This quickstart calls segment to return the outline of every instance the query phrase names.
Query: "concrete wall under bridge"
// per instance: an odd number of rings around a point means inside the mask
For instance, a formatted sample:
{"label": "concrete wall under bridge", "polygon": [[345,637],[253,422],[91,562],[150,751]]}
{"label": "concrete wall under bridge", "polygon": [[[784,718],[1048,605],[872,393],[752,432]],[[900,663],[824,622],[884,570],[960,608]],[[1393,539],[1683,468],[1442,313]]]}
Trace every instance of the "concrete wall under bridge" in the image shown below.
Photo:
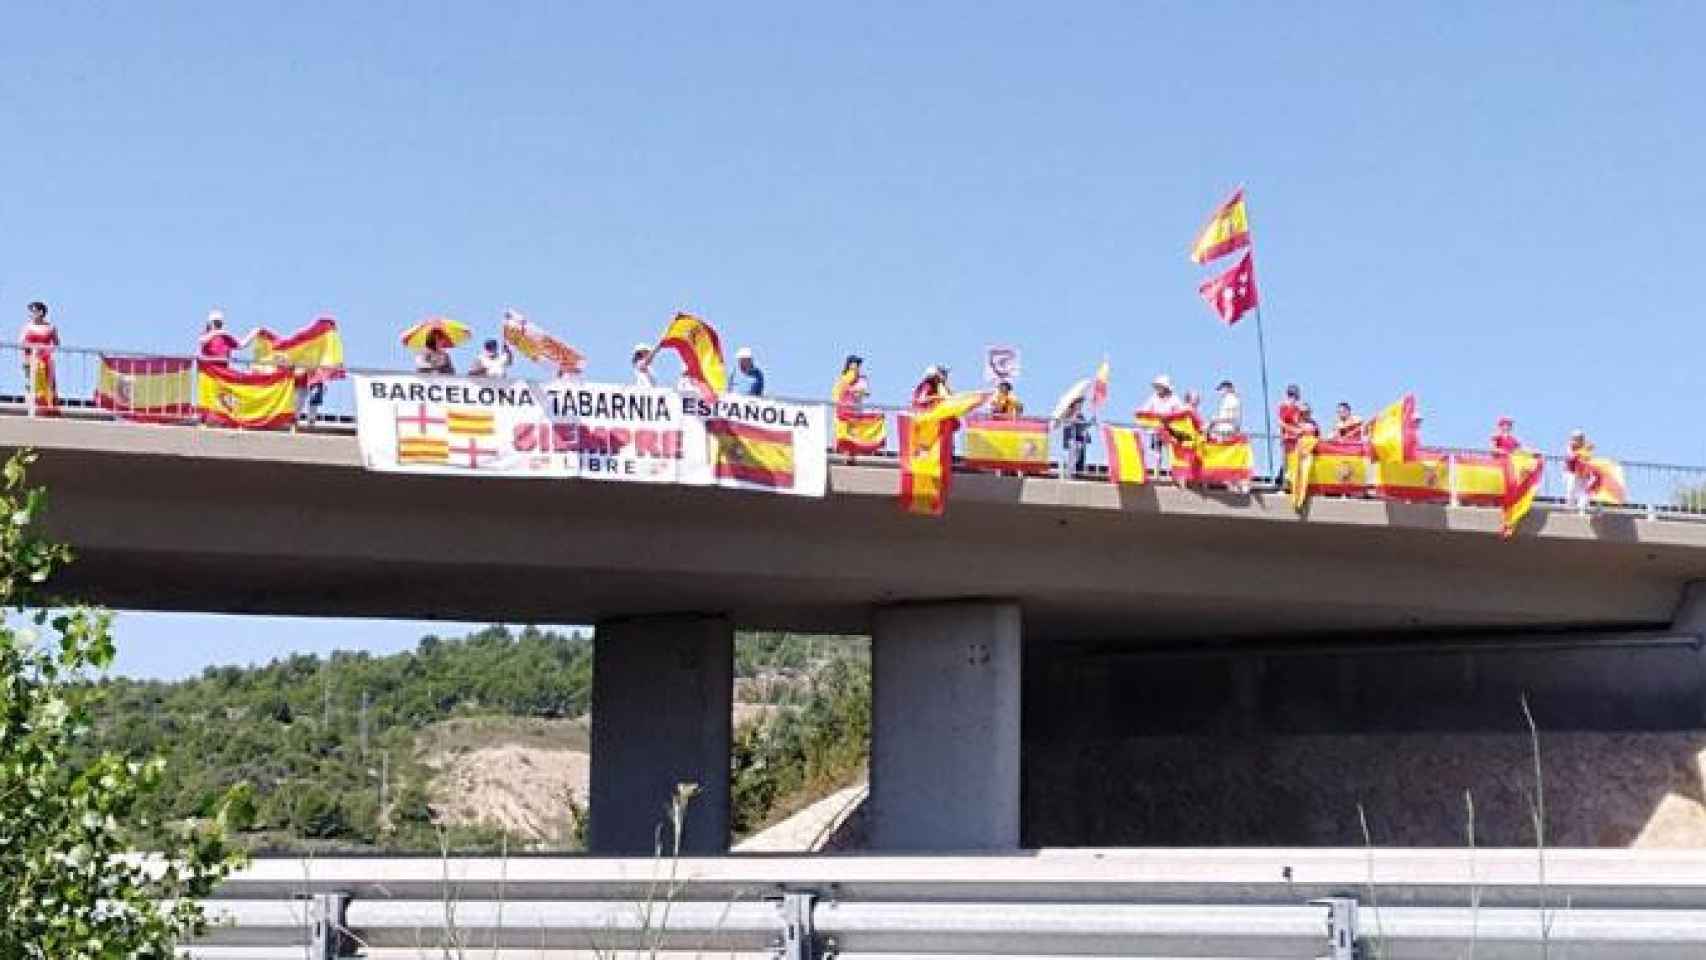
{"label": "concrete wall under bridge", "polygon": [[1025,666],[1023,841],[1027,845],[1354,845],[1364,843],[1359,804],[1374,844],[1457,847],[1466,843],[1472,794],[1477,844],[1532,845],[1536,775],[1534,743],[1522,707],[1526,698],[1538,729],[1548,843],[1565,846],[1706,846],[1706,676],[1699,637],[1687,631],[1623,634],[1328,638],[1313,642],[1157,649],[1110,642],[1032,645]]}

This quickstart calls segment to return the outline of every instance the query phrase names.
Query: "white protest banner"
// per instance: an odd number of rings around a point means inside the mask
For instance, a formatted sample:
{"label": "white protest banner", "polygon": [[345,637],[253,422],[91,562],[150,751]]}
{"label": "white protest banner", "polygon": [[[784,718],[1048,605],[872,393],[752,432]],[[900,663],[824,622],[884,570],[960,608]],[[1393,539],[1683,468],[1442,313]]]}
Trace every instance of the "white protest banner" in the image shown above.
{"label": "white protest banner", "polygon": [[1002,345],[986,346],[985,365],[985,377],[988,382],[1011,381],[1016,380],[1021,373],[1020,353],[1017,347]]}
{"label": "white protest banner", "polygon": [[358,435],[365,467],[376,471],[508,477],[573,478],[725,487],[821,497],[827,486],[827,407],[736,396],[723,396],[713,403],[695,394],[623,385],[406,375],[382,376],[357,375],[355,379]]}

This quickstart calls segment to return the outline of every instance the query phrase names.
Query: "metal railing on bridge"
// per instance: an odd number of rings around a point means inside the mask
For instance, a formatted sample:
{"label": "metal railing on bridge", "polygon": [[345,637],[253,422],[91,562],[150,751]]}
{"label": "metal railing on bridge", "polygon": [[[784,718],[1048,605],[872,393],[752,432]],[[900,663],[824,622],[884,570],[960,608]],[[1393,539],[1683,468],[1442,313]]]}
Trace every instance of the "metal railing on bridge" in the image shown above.
{"label": "metal railing on bridge", "polygon": [[[148,414],[150,425],[200,426],[201,418],[193,403],[197,356],[150,354],[120,349],[61,347],[53,349],[58,398],[53,416],[110,420],[137,420],[138,410],[127,407],[125,397],[99,396],[102,362],[109,357],[133,363],[152,362],[166,368],[187,370],[190,402],[174,412]],[[1622,460],[1627,496],[1623,505],[1595,506],[1594,510],[1672,520],[1706,520],[1706,467]],[[281,429],[307,433],[352,434],[356,430],[354,397],[347,377],[326,383],[321,402],[312,411],[302,410],[295,424]],[[31,416],[44,413],[24,386],[22,348],[15,344],[0,344],[0,371],[21,370],[15,389],[0,388],[0,414]],[[1561,467],[1563,456],[1550,453],[1536,502],[1537,509],[1566,509],[1568,479]],[[1454,470],[1456,457],[1484,457],[1487,452],[1458,447],[1430,448],[1447,459],[1447,470]],[[857,463],[893,466],[897,461],[892,449],[858,457]],[[1106,463],[1091,463],[1073,478],[1087,480],[1107,480]],[[864,408],[893,417],[908,410],[904,407],[868,403]],[[404,370],[348,367],[346,374],[396,375]],[[1277,438],[1253,432],[1247,435],[1258,448],[1278,447]],[[1165,469],[1150,468],[1150,479],[1161,484],[1170,482]],[[1273,490],[1273,477],[1256,476],[1256,485]],[[797,403],[825,403],[822,399],[775,397]],[[987,472],[957,464],[958,472]],[[1050,474],[1059,475],[1060,463],[1051,461]],[[1117,427],[1130,424],[1108,421]]]}
{"label": "metal railing on bridge", "polygon": [[1247,958],[1569,957],[1579,960],[1699,957],[1706,948],[1706,862],[1697,851],[1549,850],[1541,867],[1535,850],[1383,850],[1202,850],[1044,851],[1008,856],[726,857],[670,861],[564,857],[263,859],[230,880],[208,906],[217,924],[187,950],[201,960],[488,957],[502,959],[719,954],[801,960],[840,958],[1194,957]]}

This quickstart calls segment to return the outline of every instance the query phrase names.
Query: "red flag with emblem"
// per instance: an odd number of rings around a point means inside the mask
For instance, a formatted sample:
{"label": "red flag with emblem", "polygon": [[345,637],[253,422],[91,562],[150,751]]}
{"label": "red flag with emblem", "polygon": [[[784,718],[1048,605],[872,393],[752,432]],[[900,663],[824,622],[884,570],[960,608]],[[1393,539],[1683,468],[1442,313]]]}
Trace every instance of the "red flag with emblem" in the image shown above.
{"label": "red flag with emblem", "polygon": [[1259,305],[1259,301],[1253,265],[1253,255],[1247,252],[1244,257],[1230,270],[1203,283],[1199,288],[1199,292],[1208,304],[1227,325],[1234,325],[1247,312]]}

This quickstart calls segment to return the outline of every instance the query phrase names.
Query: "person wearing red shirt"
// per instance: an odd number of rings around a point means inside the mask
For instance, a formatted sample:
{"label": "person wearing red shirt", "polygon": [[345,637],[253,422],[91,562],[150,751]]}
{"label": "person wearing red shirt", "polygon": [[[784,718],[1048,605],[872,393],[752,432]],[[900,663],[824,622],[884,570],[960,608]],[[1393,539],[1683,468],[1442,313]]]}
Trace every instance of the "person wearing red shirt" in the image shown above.
{"label": "person wearing red shirt", "polygon": [[1300,432],[1298,427],[1300,410],[1307,405],[1302,402],[1300,386],[1291,384],[1286,387],[1284,397],[1277,410],[1281,443],[1283,452],[1278,473],[1275,479],[1276,486],[1283,488],[1286,481],[1286,462],[1297,443]]}
{"label": "person wearing red shirt", "polygon": [[26,390],[32,410],[53,411],[58,408],[55,370],[53,358],[54,348],[60,345],[57,329],[48,319],[48,308],[44,302],[34,301],[27,305],[27,319],[19,334],[19,342]]}
{"label": "person wearing red shirt", "polygon": [[1510,416],[1503,416],[1498,419],[1495,432],[1491,438],[1491,447],[1496,454],[1507,455],[1521,449],[1522,445],[1520,441],[1513,433],[1514,421]]}
{"label": "person wearing red shirt", "polygon": [[946,379],[948,371],[946,367],[931,365],[925,369],[922,379],[915,387],[911,397],[912,410],[921,412],[930,409],[950,394]]}
{"label": "person wearing red shirt", "polygon": [[253,336],[240,340],[224,328],[226,316],[222,310],[214,309],[209,312],[204,331],[199,342],[199,358],[203,365],[223,368],[228,366],[232,354],[247,345]]}

